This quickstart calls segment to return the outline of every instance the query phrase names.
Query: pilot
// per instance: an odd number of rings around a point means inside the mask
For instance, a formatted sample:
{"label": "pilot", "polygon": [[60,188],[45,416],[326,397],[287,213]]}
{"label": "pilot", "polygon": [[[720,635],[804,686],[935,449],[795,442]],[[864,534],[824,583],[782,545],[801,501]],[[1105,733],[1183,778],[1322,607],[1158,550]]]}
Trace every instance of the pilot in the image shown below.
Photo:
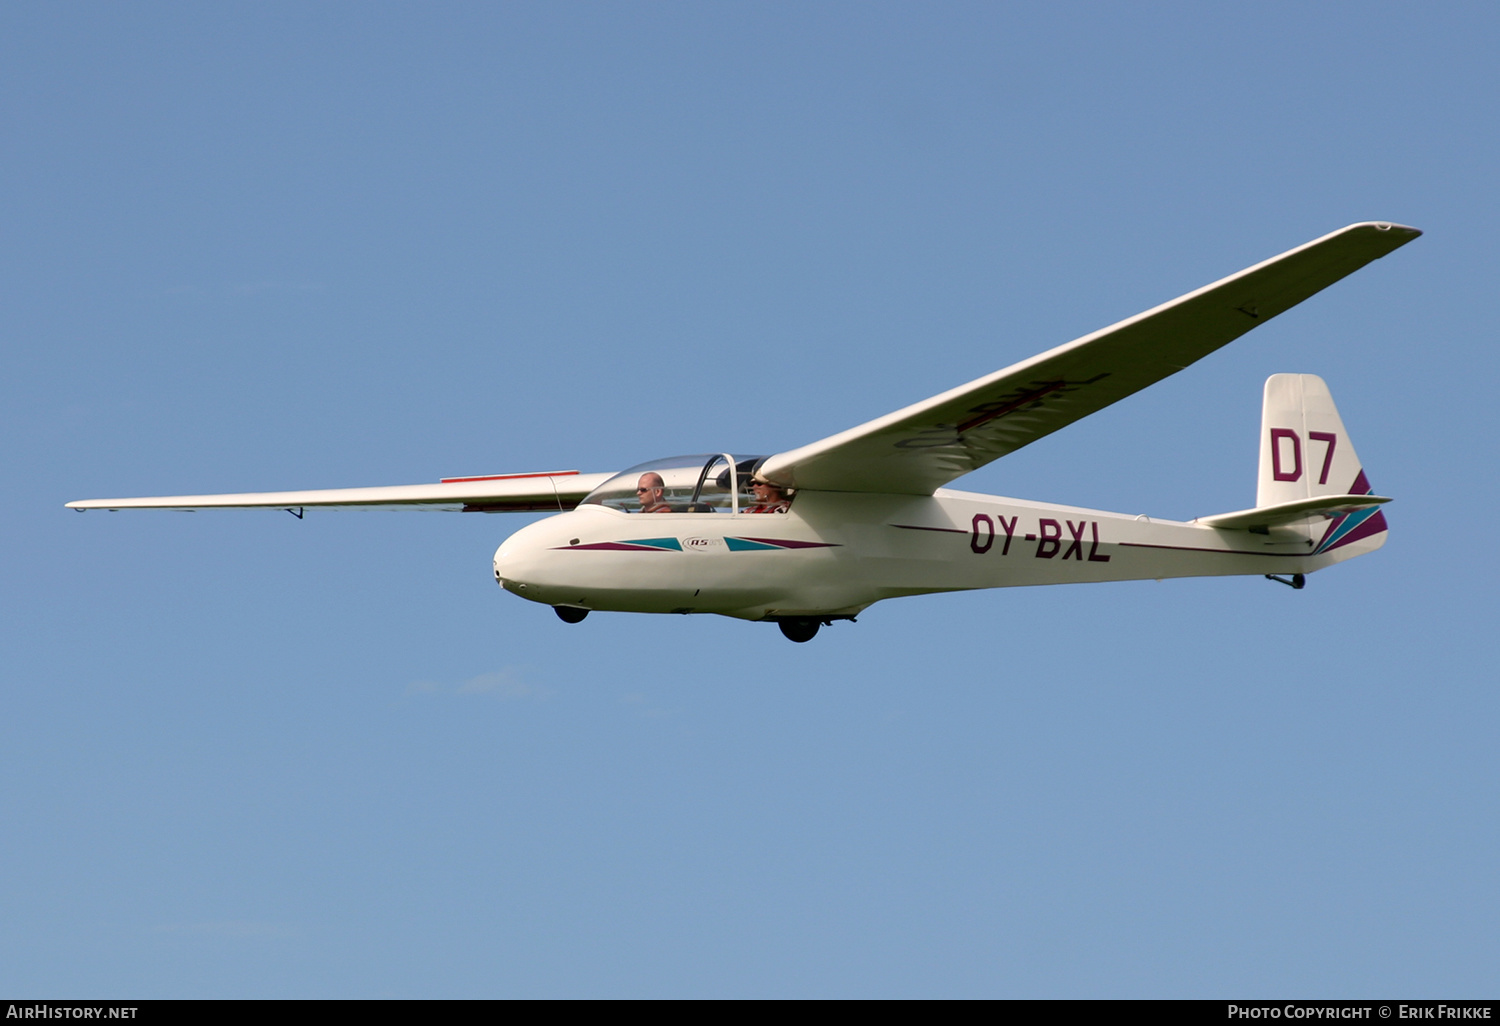
{"label": "pilot", "polygon": [[639,479],[636,493],[641,506],[640,513],[668,513],[673,511],[664,500],[664,479],[656,472],[645,472]]}
{"label": "pilot", "polygon": [[790,500],[781,486],[757,479],[752,481],[751,486],[757,504],[741,511],[747,513],[788,513]]}

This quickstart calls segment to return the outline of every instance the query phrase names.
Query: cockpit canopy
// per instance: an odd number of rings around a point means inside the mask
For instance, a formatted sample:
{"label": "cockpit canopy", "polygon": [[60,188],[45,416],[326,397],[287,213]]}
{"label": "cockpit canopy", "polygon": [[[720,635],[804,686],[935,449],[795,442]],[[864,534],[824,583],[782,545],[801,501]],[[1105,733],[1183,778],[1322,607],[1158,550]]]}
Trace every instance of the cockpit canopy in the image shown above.
{"label": "cockpit canopy", "polygon": [[609,478],[586,497],[580,505],[595,504],[626,512],[732,513],[751,506],[756,502],[749,487],[754,471],[767,457],[724,454],[702,454],[666,458],[638,465]]}

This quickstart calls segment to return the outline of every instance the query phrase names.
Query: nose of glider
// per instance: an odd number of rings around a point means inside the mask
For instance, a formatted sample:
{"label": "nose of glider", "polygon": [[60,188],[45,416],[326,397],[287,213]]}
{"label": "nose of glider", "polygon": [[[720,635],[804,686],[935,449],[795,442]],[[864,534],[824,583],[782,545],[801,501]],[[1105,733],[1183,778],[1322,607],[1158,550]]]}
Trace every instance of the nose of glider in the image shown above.
{"label": "nose of glider", "polygon": [[496,582],[506,590],[524,597],[529,589],[524,565],[526,561],[520,557],[515,535],[508,539],[496,550],[493,561],[493,569]]}
{"label": "nose of glider", "polygon": [[539,595],[544,586],[542,568],[539,564],[550,545],[555,529],[545,520],[521,529],[505,540],[496,551],[493,560],[493,569],[496,582],[506,590],[520,597],[536,601],[546,601]]}

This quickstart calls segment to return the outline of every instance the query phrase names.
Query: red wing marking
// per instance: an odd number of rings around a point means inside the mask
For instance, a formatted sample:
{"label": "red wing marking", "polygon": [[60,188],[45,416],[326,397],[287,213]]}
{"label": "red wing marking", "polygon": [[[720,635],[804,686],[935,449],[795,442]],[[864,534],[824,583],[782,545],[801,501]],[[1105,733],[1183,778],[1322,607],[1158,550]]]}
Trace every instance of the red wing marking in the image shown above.
{"label": "red wing marking", "polygon": [[522,479],[548,477],[575,476],[579,474],[579,470],[570,470],[568,471],[529,473],[477,476],[445,478],[440,480],[440,483],[465,483],[496,480]]}

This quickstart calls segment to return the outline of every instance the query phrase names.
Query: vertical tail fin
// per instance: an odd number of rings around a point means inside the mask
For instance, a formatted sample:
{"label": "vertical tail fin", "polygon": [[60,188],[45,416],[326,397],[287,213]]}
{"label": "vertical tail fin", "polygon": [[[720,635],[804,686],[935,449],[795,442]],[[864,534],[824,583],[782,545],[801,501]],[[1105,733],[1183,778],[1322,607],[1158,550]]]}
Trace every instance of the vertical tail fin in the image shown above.
{"label": "vertical tail fin", "polygon": [[[1368,495],[1373,491],[1341,420],[1325,381],[1316,375],[1275,374],[1265,383],[1256,506],[1262,507],[1327,495]],[[1311,521],[1309,537],[1317,554],[1352,546],[1339,554],[1342,558],[1371,551],[1384,543],[1388,526],[1380,508],[1370,508],[1324,520]]]}

